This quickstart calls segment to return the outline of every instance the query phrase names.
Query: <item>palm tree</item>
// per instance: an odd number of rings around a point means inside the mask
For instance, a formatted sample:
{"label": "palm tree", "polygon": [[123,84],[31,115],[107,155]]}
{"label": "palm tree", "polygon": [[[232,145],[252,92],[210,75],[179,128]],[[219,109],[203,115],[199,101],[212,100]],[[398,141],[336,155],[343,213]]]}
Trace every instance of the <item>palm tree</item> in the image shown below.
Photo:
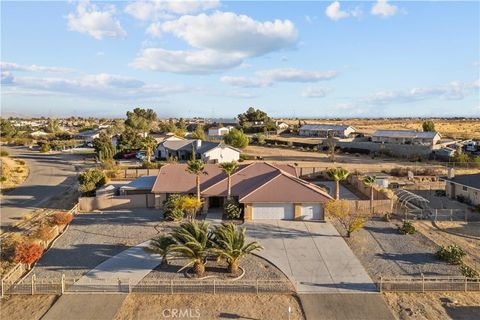
{"label": "palm tree", "polygon": [[228,162],[222,163],[219,165],[223,172],[224,173],[226,174],[228,178],[227,183],[227,199],[230,200],[231,198],[231,175],[237,170],[238,166],[237,162],[233,161],[232,162]]}
{"label": "palm tree", "polygon": [[363,180],[364,184],[370,187],[370,211],[373,215],[373,209],[374,191],[374,186],[376,181],[376,177],[372,176],[366,176]]}
{"label": "palm tree", "polygon": [[340,181],[346,180],[350,173],[348,170],[341,168],[331,168],[327,170],[327,173],[330,179],[335,181],[335,199],[339,200],[340,196]]}
{"label": "palm tree", "polygon": [[200,192],[200,174],[207,174],[204,170],[205,166],[203,162],[200,160],[191,160],[187,162],[188,166],[186,170],[188,173],[196,175],[196,190],[197,198],[200,202],[201,201]]}
{"label": "palm tree", "polygon": [[146,150],[147,162],[150,163],[150,159],[153,154],[153,150],[156,146],[157,144],[156,140],[152,137],[150,136],[146,136],[142,141],[142,145]]}
{"label": "palm tree", "polygon": [[237,229],[233,223],[229,223],[228,224],[224,224],[215,227],[213,241],[216,249],[215,252],[221,257],[225,258],[228,263],[228,271],[231,273],[237,273],[240,259],[256,250],[260,250],[264,248],[259,243],[255,241],[246,244],[245,228]]}
{"label": "palm tree", "polygon": [[214,254],[214,249],[212,248],[211,235],[208,229],[210,224],[203,222],[198,222],[195,220],[189,220],[173,230],[172,237],[175,243],[168,247],[168,251],[171,255],[187,259],[188,261],[179,271],[179,272],[188,267],[193,265],[194,274],[201,275],[205,272],[205,261],[208,256]]}
{"label": "palm tree", "polygon": [[149,250],[153,252],[161,255],[162,259],[162,264],[168,264],[168,260],[167,256],[169,252],[169,247],[175,243],[174,239],[170,236],[166,236],[164,235],[153,239],[150,241]]}

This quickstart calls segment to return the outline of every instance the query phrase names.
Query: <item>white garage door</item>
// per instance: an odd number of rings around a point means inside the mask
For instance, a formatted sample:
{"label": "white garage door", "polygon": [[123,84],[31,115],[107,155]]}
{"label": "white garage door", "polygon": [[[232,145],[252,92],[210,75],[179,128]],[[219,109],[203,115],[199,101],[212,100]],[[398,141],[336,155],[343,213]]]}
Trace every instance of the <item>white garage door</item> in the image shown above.
{"label": "white garage door", "polygon": [[269,219],[273,219],[277,220],[282,219],[293,219],[294,215],[293,210],[293,204],[284,203],[278,204],[265,203],[263,204],[252,204],[252,220]]}
{"label": "white garage door", "polygon": [[323,220],[323,213],[322,206],[319,204],[302,204],[301,207],[301,215],[300,219],[305,220]]}

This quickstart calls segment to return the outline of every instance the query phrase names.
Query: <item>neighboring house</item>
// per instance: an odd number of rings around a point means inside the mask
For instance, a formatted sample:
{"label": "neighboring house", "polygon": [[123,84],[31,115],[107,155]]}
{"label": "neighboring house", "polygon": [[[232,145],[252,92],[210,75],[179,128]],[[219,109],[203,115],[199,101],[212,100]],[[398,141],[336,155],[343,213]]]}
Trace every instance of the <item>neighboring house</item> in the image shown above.
{"label": "neighboring house", "polygon": [[208,124],[212,124],[216,125],[221,124],[224,126],[236,126],[240,123],[239,122],[237,118],[212,118],[208,119],[205,119],[205,123]]}
{"label": "neighboring house", "polygon": [[75,138],[84,142],[85,143],[92,143],[94,139],[99,138],[100,132],[100,130],[88,130],[77,133],[75,136]]}
{"label": "neighboring house", "polygon": [[31,133],[30,134],[31,137],[36,139],[45,137],[49,135],[49,134],[43,131],[39,130],[37,131],[35,131]]}
{"label": "neighboring house", "polygon": [[324,124],[304,124],[299,130],[299,135],[304,136],[327,137],[331,134],[332,136],[340,138],[347,138],[352,136],[356,131],[354,127],[346,125]]}
{"label": "neighboring house", "polygon": [[[186,139],[178,136],[177,136],[173,133],[167,133],[165,134],[151,134],[151,135],[157,142],[158,143],[156,149],[155,147],[154,156],[157,158],[161,158],[168,159],[168,156],[165,156],[165,150],[163,146],[161,146],[163,142],[170,141],[182,141]],[[162,153],[161,149],[162,151],[163,149],[163,155]]]}
{"label": "neighboring house", "polygon": [[285,130],[289,128],[289,125],[288,124],[284,122],[276,121],[275,123],[277,128],[280,130]]}
{"label": "neighboring house", "polygon": [[229,126],[225,127],[212,127],[208,129],[208,136],[213,137],[222,137],[226,134],[228,134],[233,127],[234,126]]}
{"label": "neighboring house", "polygon": [[[244,220],[285,219],[324,220],[324,214],[323,205],[332,198],[327,192],[315,185],[298,178],[294,167],[287,165],[274,165],[262,162],[241,165],[231,177],[231,187],[232,197],[238,201],[244,208]],[[167,164],[160,169],[151,192],[155,194],[155,206],[159,209],[170,194],[196,194],[196,179],[195,175],[188,173],[186,164]],[[226,200],[228,179],[217,164],[205,164],[205,174],[200,174],[201,194],[204,199],[204,212],[210,208],[223,207]]]}
{"label": "neighboring house", "polygon": [[372,142],[378,143],[389,144],[407,144],[428,145],[432,146],[439,142],[441,138],[440,134],[437,132],[419,132],[412,130],[376,130],[372,135]]}
{"label": "neighboring house", "polygon": [[449,198],[458,200],[459,198],[463,198],[464,201],[470,204],[475,205],[480,205],[480,173],[475,174],[463,175],[454,176],[452,169],[451,171],[450,177],[445,179],[446,183],[446,194]]}
{"label": "neighboring house", "polygon": [[144,194],[148,194],[152,192],[151,191],[157,177],[155,176],[144,176],[138,178],[131,182],[126,185],[120,187],[119,190],[120,195]]}
{"label": "neighboring house", "polygon": [[234,161],[238,161],[240,157],[240,151],[237,149],[220,142],[213,142],[203,141],[198,139],[192,140],[167,140],[161,143],[157,147],[157,154],[159,159],[168,159],[172,157],[180,161],[190,160],[192,157],[192,150],[194,150],[197,158],[200,158],[203,162],[218,163],[229,162]]}

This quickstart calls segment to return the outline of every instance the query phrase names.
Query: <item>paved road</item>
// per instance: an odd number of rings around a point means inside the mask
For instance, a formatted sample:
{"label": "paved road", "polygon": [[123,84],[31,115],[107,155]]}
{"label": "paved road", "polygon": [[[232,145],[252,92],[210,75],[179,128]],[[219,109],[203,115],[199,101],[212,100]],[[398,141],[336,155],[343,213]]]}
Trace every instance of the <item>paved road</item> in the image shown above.
{"label": "paved road", "polygon": [[260,242],[265,249],[257,253],[274,264],[288,276],[295,286],[298,293],[358,293],[377,292],[375,285],[357,258],[333,226],[329,223],[301,221],[265,220],[263,221],[247,222],[247,232],[248,236]]}
{"label": "paved road", "polygon": [[1,196],[1,227],[3,229],[12,223],[19,220],[24,215],[38,208],[48,208],[67,209],[64,202],[60,201],[51,201],[53,197],[58,197],[70,188],[74,187],[76,178],[75,162],[82,160],[81,156],[74,154],[61,153],[53,154],[42,154],[35,150],[31,150],[24,147],[3,147],[1,148],[7,150],[11,156],[26,161],[29,168],[29,175],[23,184],[6,194]]}
{"label": "paved road", "polygon": [[303,294],[299,295],[307,320],[393,320],[395,319],[388,307],[381,294],[353,294],[337,293],[335,294]]}

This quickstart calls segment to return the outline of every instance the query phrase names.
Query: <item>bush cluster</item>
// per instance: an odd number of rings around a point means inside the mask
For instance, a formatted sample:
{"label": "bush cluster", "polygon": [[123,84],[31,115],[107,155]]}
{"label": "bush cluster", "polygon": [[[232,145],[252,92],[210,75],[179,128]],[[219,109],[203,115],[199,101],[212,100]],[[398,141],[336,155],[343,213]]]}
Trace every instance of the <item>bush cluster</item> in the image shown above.
{"label": "bush cluster", "polygon": [[226,202],[224,206],[224,209],[227,215],[228,219],[240,219],[240,218],[242,214],[242,209],[237,201],[233,199],[231,199]]}
{"label": "bush cluster", "polygon": [[403,225],[398,229],[400,234],[404,235],[409,234],[414,234],[416,231],[415,227],[412,222],[408,221],[403,221]]}
{"label": "bush cluster", "polygon": [[453,244],[446,247],[442,246],[440,248],[435,254],[436,257],[440,259],[449,263],[458,265],[462,264],[462,259],[466,256],[466,252],[461,248],[455,244]]}

